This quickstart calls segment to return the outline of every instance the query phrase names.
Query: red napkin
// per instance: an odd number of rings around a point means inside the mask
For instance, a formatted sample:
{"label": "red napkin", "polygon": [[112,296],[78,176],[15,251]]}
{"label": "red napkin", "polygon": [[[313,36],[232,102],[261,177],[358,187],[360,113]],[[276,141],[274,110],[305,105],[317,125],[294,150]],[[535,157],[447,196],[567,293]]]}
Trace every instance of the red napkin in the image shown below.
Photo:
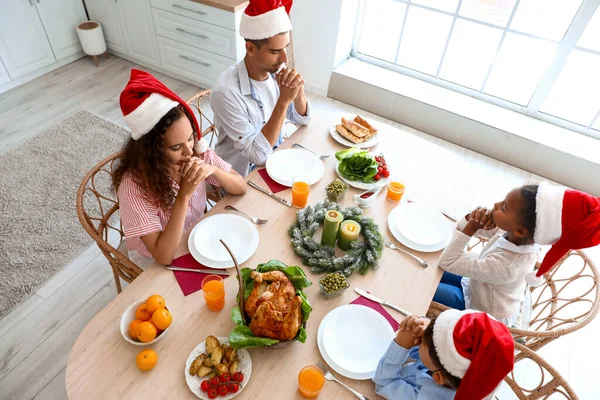
{"label": "red napkin", "polygon": [[[201,289],[201,284],[203,280],[208,274],[193,272],[173,271],[173,272],[185,297],[186,296],[195,292]],[[192,269],[213,269],[197,262],[190,253],[184,255],[173,260],[171,264],[173,266]],[[222,276],[224,280],[228,276]],[[223,271],[222,269],[218,271]]]}
{"label": "red napkin", "polygon": [[361,296],[360,296],[349,304],[357,304],[365,306],[371,308],[381,314],[390,324],[395,332],[399,329],[399,323],[384,309],[382,305],[378,303],[366,298]]}
{"label": "red napkin", "polygon": [[280,184],[274,181],[268,174],[265,168],[258,170],[258,172],[269,187],[272,193],[277,193],[287,189],[289,189],[289,187]]}

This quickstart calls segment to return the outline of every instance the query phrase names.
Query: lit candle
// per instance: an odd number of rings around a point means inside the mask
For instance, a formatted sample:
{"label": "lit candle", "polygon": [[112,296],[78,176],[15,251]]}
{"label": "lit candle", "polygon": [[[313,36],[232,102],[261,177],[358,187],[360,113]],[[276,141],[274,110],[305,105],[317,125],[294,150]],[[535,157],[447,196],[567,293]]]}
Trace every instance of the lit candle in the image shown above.
{"label": "lit candle", "polygon": [[351,247],[352,242],[358,239],[361,230],[360,225],[355,221],[351,220],[347,220],[342,222],[339,233],[339,235],[337,244],[340,249],[346,251]]}
{"label": "lit candle", "polygon": [[341,224],[343,220],[343,215],[339,212],[335,210],[327,210],[325,215],[322,234],[321,239],[321,245],[326,245],[334,247],[337,239],[339,229]]}

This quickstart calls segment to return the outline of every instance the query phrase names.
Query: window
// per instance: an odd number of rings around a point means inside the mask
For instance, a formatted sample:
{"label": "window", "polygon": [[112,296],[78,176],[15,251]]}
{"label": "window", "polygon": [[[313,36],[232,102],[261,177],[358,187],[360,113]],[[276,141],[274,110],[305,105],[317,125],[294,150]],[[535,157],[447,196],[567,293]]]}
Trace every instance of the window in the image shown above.
{"label": "window", "polygon": [[600,139],[600,0],[361,0],[352,55],[358,58],[563,126]]}

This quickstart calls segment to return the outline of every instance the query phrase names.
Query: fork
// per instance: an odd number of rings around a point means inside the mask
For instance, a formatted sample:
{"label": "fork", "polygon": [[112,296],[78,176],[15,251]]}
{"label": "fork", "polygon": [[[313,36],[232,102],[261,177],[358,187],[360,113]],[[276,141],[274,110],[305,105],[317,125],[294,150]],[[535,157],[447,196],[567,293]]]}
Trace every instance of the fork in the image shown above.
{"label": "fork", "polygon": [[317,367],[323,371],[325,379],[336,382],[343,386],[350,391],[358,398],[362,400],[368,400],[368,398],[356,391],[352,389],[337,379],[335,377],[326,367],[321,361],[317,362]]}
{"label": "fork", "polygon": [[225,206],[225,210],[230,210],[238,213],[250,220],[254,223],[258,225],[266,224],[269,221],[263,219],[252,217],[245,213],[246,212],[241,211],[234,207],[230,205]]}
{"label": "fork", "polygon": [[428,266],[428,262],[424,260],[423,260],[407,251],[397,246],[386,237],[384,235],[384,239],[386,246],[393,250],[396,250],[401,252],[411,257],[418,262],[425,268],[429,267]]}
{"label": "fork", "polygon": [[331,156],[327,155],[320,155],[309,149],[297,143],[292,144],[292,147],[299,148],[301,148],[310,152],[314,154],[320,158],[322,160],[326,159],[327,158]]}

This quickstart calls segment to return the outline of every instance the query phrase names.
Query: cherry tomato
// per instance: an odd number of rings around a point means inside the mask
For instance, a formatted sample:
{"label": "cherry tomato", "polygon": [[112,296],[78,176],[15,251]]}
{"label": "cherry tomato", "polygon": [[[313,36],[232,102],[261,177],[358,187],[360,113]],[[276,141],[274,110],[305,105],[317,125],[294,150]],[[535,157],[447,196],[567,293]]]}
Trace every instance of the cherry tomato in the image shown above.
{"label": "cherry tomato", "polygon": [[219,384],[220,382],[218,377],[216,376],[210,379],[210,386],[214,388],[216,388]]}
{"label": "cherry tomato", "polygon": [[390,174],[389,169],[388,171],[387,169],[382,172],[383,177],[385,177],[385,178],[389,177]]}
{"label": "cherry tomato", "polygon": [[215,388],[210,388],[207,393],[207,395],[209,399],[213,399],[217,398],[218,394],[217,389]]}
{"label": "cherry tomato", "polygon": [[232,380],[229,373],[224,373],[219,376],[219,379],[221,383],[226,383]]}
{"label": "cherry tomato", "polygon": [[376,174],[374,177],[374,179],[377,181],[381,179],[379,178],[381,178],[379,174]]}
{"label": "cherry tomato", "polygon": [[217,389],[219,396],[224,396],[228,394],[229,393],[228,386],[225,384],[220,384]]}
{"label": "cherry tomato", "polygon": [[383,171],[383,168],[382,167],[378,167],[378,172],[380,175]]}
{"label": "cherry tomato", "polygon": [[209,380],[204,380],[201,384],[201,386],[200,387],[203,392],[207,392],[210,388],[210,385]]}
{"label": "cherry tomato", "polygon": [[232,379],[237,382],[242,382],[244,378],[244,377],[243,373],[238,371],[233,375]]}
{"label": "cherry tomato", "polygon": [[230,382],[228,386],[228,389],[230,393],[236,393],[239,389],[239,384],[236,382]]}

